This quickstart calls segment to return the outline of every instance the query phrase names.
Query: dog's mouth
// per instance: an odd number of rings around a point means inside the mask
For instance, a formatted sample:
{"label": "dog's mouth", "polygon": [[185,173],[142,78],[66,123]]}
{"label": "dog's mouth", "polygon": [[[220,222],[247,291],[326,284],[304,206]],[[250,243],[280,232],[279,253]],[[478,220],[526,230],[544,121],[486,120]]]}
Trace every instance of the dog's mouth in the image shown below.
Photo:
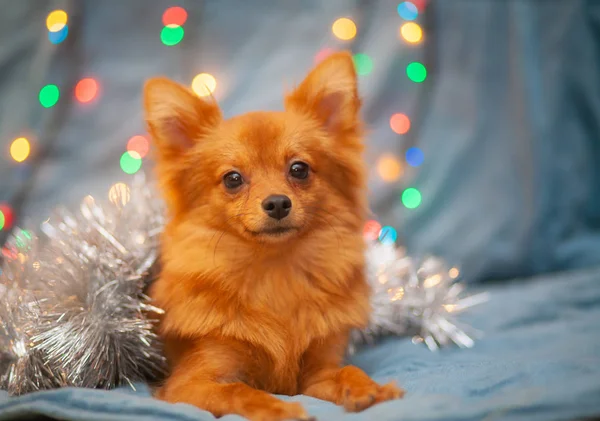
{"label": "dog's mouth", "polygon": [[275,237],[282,236],[297,230],[297,227],[274,227],[272,228],[266,228],[259,231],[250,231],[251,234],[255,236],[268,236]]}

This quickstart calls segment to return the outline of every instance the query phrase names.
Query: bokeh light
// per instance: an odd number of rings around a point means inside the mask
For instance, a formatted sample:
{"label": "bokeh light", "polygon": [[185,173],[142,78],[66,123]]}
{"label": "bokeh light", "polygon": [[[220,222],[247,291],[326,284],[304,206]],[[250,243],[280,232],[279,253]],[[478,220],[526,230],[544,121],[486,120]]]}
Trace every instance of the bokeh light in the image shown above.
{"label": "bokeh light", "polygon": [[17,162],[22,162],[26,160],[30,154],[31,149],[29,140],[24,137],[16,138],[11,144],[10,149],[10,154],[13,160]]}
{"label": "bokeh light", "polygon": [[408,117],[404,114],[400,113],[396,113],[391,116],[390,121],[390,126],[393,131],[398,134],[405,134],[409,131],[410,127],[410,121]]}
{"label": "bokeh light", "polygon": [[332,31],[334,35],[338,38],[342,40],[349,40],[353,39],[356,35],[357,31],[356,25],[351,19],[345,18],[339,18],[333,23],[332,27]]}
{"label": "bokeh light", "polygon": [[200,73],[193,78],[192,83],[192,89],[198,96],[203,97],[208,96],[212,94],[216,88],[217,84],[216,79],[211,74],[205,73]]}
{"label": "bokeh light", "polygon": [[65,25],[63,28],[56,32],[50,32],[48,33],[48,37],[49,41],[53,44],[58,44],[64,41],[66,38],[68,34],[68,25]]}
{"label": "bokeh light", "polygon": [[48,108],[54,106],[58,102],[60,95],[59,89],[56,85],[50,84],[44,86],[39,93],[39,99],[40,103],[43,107]]}
{"label": "bokeh light", "polygon": [[315,55],[314,59],[314,63],[316,64],[320,62],[336,51],[335,49],[326,47],[322,49]]}
{"label": "bokeh light", "polygon": [[109,190],[108,196],[110,201],[117,206],[125,206],[130,200],[130,188],[125,183],[119,182],[113,185]]}
{"label": "bokeh light", "polygon": [[410,165],[414,167],[418,167],[422,164],[424,159],[424,155],[422,151],[417,147],[410,147],[412,148],[408,148],[405,154],[406,162]]}
{"label": "bokeh light", "polygon": [[412,62],[407,66],[406,70],[408,78],[412,81],[416,83],[421,83],[426,79],[427,75],[427,71],[425,67],[422,63],[416,62]]}
{"label": "bokeh light", "polygon": [[412,21],[418,17],[418,8],[413,2],[409,1],[405,1],[399,4],[398,3],[397,11],[399,15],[402,19]]}
{"label": "bokeh light", "polygon": [[96,80],[92,78],[84,78],[77,83],[75,89],[75,96],[78,101],[82,103],[87,103],[91,101],[96,98],[98,91],[99,86]]}
{"label": "bokeh light", "polygon": [[405,207],[409,209],[413,209],[418,207],[421,203],[422,197],[420,191],[415,188],[407,188],[402,194],[402,202]]}
{"label": "bokeh light", "polygon": [[66,25],[68,21],[68,17],[67,13],[63,10],[55,10],[49,13],[47,17],[46,22],[47,29],[51,32],[57,32],[63,29]]}
{"label": "bokeh light", "polygon": [[460,272],[458,268],[454,267],[453,267],[449,270],[448,274],[449,273],[450,278],[455,279],[459,276]]}
{"label": "bokeh light", "polygon": [[149,143],[145,136],[137,135],[132,137],[128,140],[127,147],[128,152],[136,152],[142,159],[146,156],[149,151]]}
{"label": "bokeh light", "polygon": [[162,21],[165,26],[170,25],[175,25],[182,26],[186,22],[188,15],[185,9],[176,5],[175,7],[171,7],[165,10],[162,17]]}
{"label": "bokeh light", "polygon": [[5,229],[9,229],[12,227],[14,220],[14,214],[12,208],[8,204],[2,203],[0,206],[0,230]]}
{"label": "bokeh light", "polygon": [[122,171],[128,174],[134,174],[139,171],[142,165],[142,160],[140,155],[136,152],[132,152],[128,151],[123,154],[120,159],[120,164]]}
{"label": "bokeh light", "polygon": [[163,44],[167,46],[172,46],[176,45],[181,42],[184,37],[184,28],[178,25],[169,24],[162,29],[160,37]]}
{"label": "bokeh light", "polygon": [[417,24],[413,22],[407,22],[400,27],[400,36],[406,41],[414,44],[420,42],[422,39],[422,35],[423,35],[421,27]]}
{"label": "bokeh light", "polygon": [[386,182],[393,182],[400,178],[403,172],[402,166],[400,162],[394,155],[388,154],[384,154],[378,159],[376,167],[377,167],[377,171],[382,180]]}
{"label": "bokeh light", "polygon": [[411,0],[411,1],[416,7],[419,12],[423,12],[426,6],[427,0]]}
{"label": "bokeh light", "polygon": [[363,76],[368,75],[373,69],[373,64],[371,59],[367,54],[358,53],[353,56],[354,63],[356,70],[357,74]]}
{"label": "bokeh light", "polygon": [[389,226],[386,226],[382,227],[379,233],[379,241],[384,244],[392,244],[396,242],[397,238],[398,237],[397,232],[393,227]]}
{"label": "bokeh light", "polygon": [[365,224],[364,226],[363,235],[365,239],[374,241],[378,239],[379,233],[381,229],[381,225],[378,221],[374,220],[368,220]]}

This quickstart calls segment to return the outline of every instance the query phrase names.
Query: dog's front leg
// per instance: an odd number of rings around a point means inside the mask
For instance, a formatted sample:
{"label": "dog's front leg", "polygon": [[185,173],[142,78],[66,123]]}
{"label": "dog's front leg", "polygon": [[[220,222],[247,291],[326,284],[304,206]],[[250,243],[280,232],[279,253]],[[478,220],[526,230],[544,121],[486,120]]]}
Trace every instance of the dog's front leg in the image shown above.
{"label": "dog's front leg", "polygon": [[338,334],[325,339],[315,341],[309,348],[303,356],[303,363],[300,381],[300,390],[303,394],[343,405],[347,411],[356,412],[361,411],[377,403],[400,398],[404,395],[404,391],[392,383],[384,385],[379,385],[360,369],[354,366],[343,366],[343,359],[348,341],[348,334]]}

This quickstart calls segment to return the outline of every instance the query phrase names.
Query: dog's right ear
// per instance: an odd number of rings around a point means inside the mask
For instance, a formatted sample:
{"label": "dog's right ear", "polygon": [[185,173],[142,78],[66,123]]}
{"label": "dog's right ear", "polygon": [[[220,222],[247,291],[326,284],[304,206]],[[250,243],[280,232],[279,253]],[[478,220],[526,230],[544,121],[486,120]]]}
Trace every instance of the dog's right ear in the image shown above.
{"label": "dog's right ear", "polygon": [[199,141],[218,125],[222,119],[221,111],[212,97],[207,100],[202,99],[185,87],[166,78],[154,78],[147,81],[144,87],[144,103],[145,119],[150,133],[159,153],[159,158],[167,158],[180,155]]}

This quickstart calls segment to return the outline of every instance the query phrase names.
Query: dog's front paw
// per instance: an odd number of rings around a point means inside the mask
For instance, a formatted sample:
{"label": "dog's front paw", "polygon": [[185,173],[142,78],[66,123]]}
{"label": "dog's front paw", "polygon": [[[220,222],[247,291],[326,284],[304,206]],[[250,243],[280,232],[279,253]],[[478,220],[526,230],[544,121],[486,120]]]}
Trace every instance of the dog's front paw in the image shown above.
{"label": "dog's front paw", "polygon": [[350,384],[345,386],[343,390],[343,399],[342,404],[347,411],[352,412],[360,412],[370,407],[375,404],[386,401],[398,399],[404,397],[404,390],[400,389],[393,383],[389,383],[385,385],[381,386],[374,382],[364,385],[354,385]]}
{"label": "dog's front paw", "polygon": [[309,421],[315,419],[308,415],[300,403],[274,402],[267,405],[252,405],[244,415],[252,421]]}

